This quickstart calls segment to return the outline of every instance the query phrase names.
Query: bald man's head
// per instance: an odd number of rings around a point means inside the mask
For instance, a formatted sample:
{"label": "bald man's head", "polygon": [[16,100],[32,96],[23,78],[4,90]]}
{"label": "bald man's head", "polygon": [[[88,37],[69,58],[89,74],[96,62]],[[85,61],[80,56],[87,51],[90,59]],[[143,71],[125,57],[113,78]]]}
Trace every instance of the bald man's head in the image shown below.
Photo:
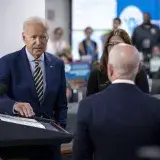
{"label": "bald man's head", "polygon": [[134,80],[136,75],[138,72],[140,65],[140,55],[138,51],[134,46],[126,44],[118,44],[111,50],[109,54],[108,65],[108,74],[110,81],[112,81],[116,79],[123,79]]}

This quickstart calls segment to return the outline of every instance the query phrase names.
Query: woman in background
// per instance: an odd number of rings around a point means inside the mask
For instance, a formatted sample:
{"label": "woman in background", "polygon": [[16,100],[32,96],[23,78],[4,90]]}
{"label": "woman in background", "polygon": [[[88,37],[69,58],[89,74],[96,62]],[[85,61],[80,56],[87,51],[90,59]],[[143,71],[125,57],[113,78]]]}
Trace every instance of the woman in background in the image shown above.
{"label": "woman in background", "polygon": [[[124,43],[132,45],[131,44],[131,40],[127,32],[121,29],[116,29],[118,30],[113,31],[109,34],[107,39],[104,45],[104,50],[101,59],[100,63],[100,67],[97,68],[92,71],[91,72],[88,82],[87,89],[87,96],[94,94],[106,88],[111,84],[108,78],[107,72],[108,56],[111,49],[116,45],[120,43]],[[149,93],[149,86],[147,76],[145,71],[144,68],[141,68],[141,69],[137,75],[135,80],[135,84],[139,87],[140,90],[146,93]]]}
{"label": "woman in background", "polygon": [[97,60],[98,56],[98,48],[97,43],[93,40],[91,38],[93,31],[94,30],[90,27],[86,27],[88,28],[85,28],[84,32],[86,37],[85,38],[79,45],[79,54],[81,59],[83,55],[84,56],[88,56],[86,55],[90,56],[92,61]]}

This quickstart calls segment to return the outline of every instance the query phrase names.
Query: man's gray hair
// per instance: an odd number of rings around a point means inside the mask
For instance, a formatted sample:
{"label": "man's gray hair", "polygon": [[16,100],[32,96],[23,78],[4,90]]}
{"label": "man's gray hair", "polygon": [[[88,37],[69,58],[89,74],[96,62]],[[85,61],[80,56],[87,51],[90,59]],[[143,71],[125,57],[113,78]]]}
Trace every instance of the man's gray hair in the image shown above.
{"label": "man's gray hair", "polygon": [[25,31],[26,25],[29,24],[37,24],[35,23],[42,24],[46,29],[47,31],[48,29],[48,24],[46,20],[46,19],[38,17],[34,16],[36,17],[30,17],[25,20],[23,24],[23,31]]}
{"label": "man's gray hair", "polygon": [[116,46],[111,50],[111,51],[109,55],[109,59],[108,63],[112,65],[114,68],[119,77],[119,78],[123,79],[128,79],[133,80],[137,74],[139,69],[140,61],[140,55],[138,51],[134,46],[126,44],[120,44]]}

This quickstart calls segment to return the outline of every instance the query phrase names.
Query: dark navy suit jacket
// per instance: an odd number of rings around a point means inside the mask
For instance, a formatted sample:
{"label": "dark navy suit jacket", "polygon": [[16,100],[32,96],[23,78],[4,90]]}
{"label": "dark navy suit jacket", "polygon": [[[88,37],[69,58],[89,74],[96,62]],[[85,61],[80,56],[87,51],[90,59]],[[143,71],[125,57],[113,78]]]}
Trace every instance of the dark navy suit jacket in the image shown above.
{"label": "dark navy suit jacket", "polygon": [[0,59],[0,83],[7,85],[8,89],[7,94],[0,98],[0,113],[4,114],[6,113],[12,115],[13,113],[13,106],[15,102],[29,102],[32,107],[37,117],[38,116],[42,116],[46,118],[52,117],[62,126],[66,126],[67,111],[66,88],[66,82],[63,61],[56,57],[48,53],[44,53],[45,72],[45,76],[46,86],[44,96],[44,102],[40,105],[34,84],[33,76],[31,71],[29,62],[26,54],[25,47],[22,50],[9,54],[5,56]]}
{"label": "dark navy suit jacket", "polygon": [[147,94],[141,92],[136,86],[131,84],[120,83],[118,84],[111,84],[108,88],[103,91],[96,94],[85,99],[80,103],[79,109],[77,117],[77,122],[73,148],[74,158],[76,160],[91,160],[94,156],[94,160],[133,160],[137,159],[137,152],[142,146],[151,145],[159,145],[160,135],[160,101],[152,97]]}

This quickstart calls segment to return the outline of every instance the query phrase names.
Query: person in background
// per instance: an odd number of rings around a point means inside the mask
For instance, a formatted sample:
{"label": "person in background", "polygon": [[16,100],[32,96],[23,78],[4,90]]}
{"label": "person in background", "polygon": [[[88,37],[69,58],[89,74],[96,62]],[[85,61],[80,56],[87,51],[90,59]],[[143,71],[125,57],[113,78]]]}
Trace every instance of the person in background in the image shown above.
{"label": "person in background", "polygon": [[[66,90],[66,94],[68,101],[68,102],[72,101],[72,97],[73,93],[70,83],[66,80],[66,87],[67,85]],[[64,64],[70,63],[71,62],[67,55],[64,53],[60,54],[59,53],[59,57],[63,60]]]}
{"label": "person in background", "polygon": [[[67,112],[66,85],[64,66],[63,61],[51,54],[45,52],[48,40],[48,26],[45,20],[38,17],[32,17],[27,19],[24,23],[22,36],[25,46],[20,50],[6,55],[0,59],[0,84],[4,84],[9,88],[6,94],[0,97],[0,113],[3,114],[16,115],[26,117],[33,117],[31,116],[42,117],[52,119],[59,125],[64,128],[66,127],[67,117]],[[55,154],[53,153],[54,149],[49,149],[47,146],[45,150],[38,149],[36,153],[33,147],[30,154],[26,152],[27,157],[31,155],[31,159],[51,160],[55,157],[60,156],[59,151],[60,150],[59,146],[55,146],[57,151]]]}
{"label": "person in background", "polygon": [[[77,120],[75,134],[73,142],[73,160],[78,160],[139,160],[144,147],[153,146],[160,146],[160,100],[153,97],[148,94],[143,93],[134,83],[137,74],[138,74],[141,64],[140,55],[137,49],[133,46],[123,43],[116,46],[111,50],[108,59],[107,68],[109,80],[112,84],[106,89],[98,94],[93,95],[82,100],[80,103],[77,115]],[[154,153],[152,148],[150,155],[149,151],[146,155],[149,159]]]}
{"label": "person in background", "polygon": [[98,56],[98,48],[97,43],[93,40],[91,38],[93,31],[94,30],[90,27],[88,27],[84,30],[86,38],[79,44],[79,53],[80,57],[88,55],[90,56],[92,61],[93,61],[97,60]]}
{"label": "person in background", "polygon": [[66,53],[69,58],[71,58],[71,53],[70,46],[63,38],[63,29],[61,27],[57,27],[53,32],[52,36],[48,44],[47,49],[48,52],[58,56],[58,55],[62,53]]}
{"label": "person in background", "polygon": [[62,53],[57,56],[62,59],[64,63],[64,64],[69,63],[71,62],[70,57],[69,59],[66,53]]}
{"label": "person in background", "polygon": [[[132,44],[129,36],[126,31],[125,31],[122,29],[116,29],[118,30],[114,30],[109,34],[107,39],[105,43],[103,53],[100,62],[100,67],[97,68],[91,71],[88,81],[87,90],[87,96],[94,94],[101,91],[106,88],[111,84],[110,80],[108,78],[107,67],[108,61],[108,57],[111,49],[116,45],[120,43]],[[149,88],[147,76],[145,71],[143,67],[142,67],[137,74],[135,79],[135,83],[139,88],[141,90],[146,93],[149,93]]]}
{"label": "person in background", "polygon": [[154,46],[159,46],[160,44],[160,32],[159,27],[151,23],[151,17],[149,13],[144,13],[143,16],[143,23],[139,26],[136,27],[133,33],[132,38],[132,43],[139,51],[143,53],[144,57],[144,58],[151,57],[152,51]]}
{"label": "person in background", "polygon": [[113,25],[112,29],[109,33],[104,34],[101,38],[103,46],[104,46],[106,40],[109,34],[112,30],[117,30],[120,26],[121,24],[121,19],[117,17],[113,19]]}
{"label": "person in background", "polygon": [[155,56],[160,56],[160,46],[154,46],[152,50],[152,54],[153,58]]}
{"label": "person in background", "polygon": [[115,30],[119,29],[119,28],[121,24],[121,19],[117,17],[118,18],[114,18],[113,23],[113,30]]}
{"label": "person in background", "polygon": [[[156,46],[154,48],[153,46],[152,57],[150,61],[150,69],[152,72],[151,71],[152,79],[160,79],[160,47]],[[153,71],[154,69],[154,73]]]}
{"label": "person in background", "polygon": [[66,95],[68,102],[69,103],[73,101],[73,91],[69,82],[67,80],[66,84],[67,86],[66,91]]}

